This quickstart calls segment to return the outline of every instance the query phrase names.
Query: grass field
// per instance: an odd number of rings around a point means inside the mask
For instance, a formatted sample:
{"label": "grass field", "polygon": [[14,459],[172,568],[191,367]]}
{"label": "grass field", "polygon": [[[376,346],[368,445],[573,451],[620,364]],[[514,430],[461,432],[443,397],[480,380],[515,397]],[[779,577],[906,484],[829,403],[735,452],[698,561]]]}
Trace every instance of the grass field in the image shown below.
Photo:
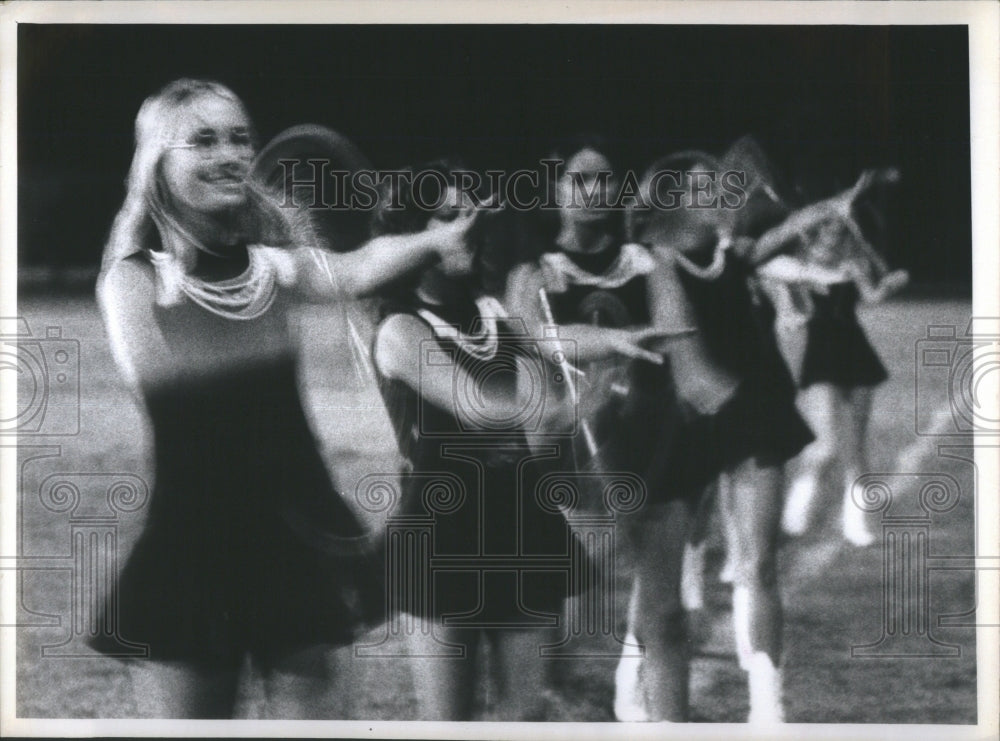
{"label": "grass field", "polygon": [[[838,540],[830,517],[813,534],[783,547],[780,572],[786,612],[785,690],[789,722],[973,724],[976,720],[976,673],[973,571],[936,568],[928,572],[927,614],[934,639],[958,648],[955,656],[852,658],[851,647],[878,641],[883,630],[883,544],[857,549]],[[79,479],[84,504],[95,474],[130,473],[150,481],[145,421],[113,368],[101,321],[91,299],[44,300],[27,297],[19,308],[37,337],[48,325],[61,327],[63,338],[79,341],[80,389],[80,430],[76,435],[22,437],[19,548],[24,563],[39,567],[23,573],[17,644],[17,716],[32,718],[134,718],[136,710],[126,670],[120,662],[90,653],[67,659],[43,654],[43,647],[64,643],[71,631],[71,552],[69,515],[41,506],[39,491],[54,472]],[[955,507],[929,519],[931,567],[953,564],[944,557],[971,556],[974,551],[973,465],[939,455],[936,443],[944,438],[920,437],[914,431],[915,384],[937,383],[914,363],[916,345],[930,325],[956,325],[960,334],[968,322],[970,307],[959,301],[903,300],[873,309],[862,315],[873,342],[893,375],[877,392],[871,430],[872,472],[893,474],[901,472],[953,477],[961,494]],[[392,439],[379,400],[336,361],[345,338],[337,318],[311,308],[303,315],[304,383],[316,433],[342,491],[349,492],[365,472],[394,470]],[[692,710],[698,721],[741,722],[748,712],[745,680],[735,661],[728,590],[715,577],[721,555],[717,547],[710,552],[706,610],[692,616],[698,638],[692,677]],[[410,719],[417,715],[411,679],[402,659],[356,659],[347,647],[330,655],[341,669],[330,717],[345,719]],[[551,689],[546,691],[549,720],[608,721],[611,717],[613,659],[592,658],[553,662]],[[142,527],[143,509],[118,517],[120,564]],[[890,477],[897,502],[915,510],[920,477]],[[257,717],[259,691],[251,675],[242,692],[242,717]],[[939,383],[919,404],[946,410],[947,384]],[[490,711],[489,687],[480,687],[485,717]],[[931,644],[927,639],[908,644],[911,653]],[[970,614],[941,625],[943,615]],[[624,595],[629,575],[621,574],[618,586]]]}

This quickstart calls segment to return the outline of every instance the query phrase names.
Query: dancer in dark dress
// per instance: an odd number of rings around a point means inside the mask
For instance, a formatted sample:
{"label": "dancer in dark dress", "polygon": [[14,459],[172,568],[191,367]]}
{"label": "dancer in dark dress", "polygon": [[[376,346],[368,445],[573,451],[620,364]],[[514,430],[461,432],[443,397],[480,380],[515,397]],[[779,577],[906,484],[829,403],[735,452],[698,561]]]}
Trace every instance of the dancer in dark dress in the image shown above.
{"label": "dancer in dark dress", "polygon": [[[413,617],[415,627],[409,636],[415,682],[424,719],[472,720],[483,644],[489,642],[491,678],[501,720],[542,720],[545,674],[541,648],[556,641],[551,628],[556,625],[562,604],[579,580],[566,564],[581,563],[582,553],[561,511],[537,498],[538,482],[547,472],[567,470],[555,447],[537,449],[527,435],[569,423],[573,413],[551,379],[558,368],[541,355],[538,345],[517,322],[511,322],[499,301],[481,293],[483,257],[470,246],[467,253],[423,271],[418,280],[397,288],[384,304],[372,351],[380,386],[406,464],[397,520],[422,523],[432,529],[425,549],[389,558],[390,579],[399,574],[400,599],[389,607]],[[436,211],[422,211],[405,188],[399,194],[384,193],[380,204],[403,203],[403,213],[386,208],[376,214],[375,233],[420,239],[424,230],[479,217],[467,202],[458,202],[453,188]],[[554,386],[537,398],[539,383]],[[448,174],[447,162],[429,166]],[[448,655],[457,646],[460,655]]]}
{"label": "dancer in dark dress", "polygon": [[810,289],[809,299],[812,305],[812,311],[807,323],[807,341],[802,365],[800,386],[805,389],[816,383],[827,383],[846,388],[859,386],[874,387],[887,380],[888,374],[857,319],[856,310],[860,295],[854,279],[827,283],[824,288]]}
{"label": "dancer in dark dress", "polygon": [[[691,409],[677,443],[689,472],[685,479],[706,481],[718,476],[719,498],[730,559],[734,565],[733,613],[738,659],[749,678],[751,723],[782,722],[784,713],[781,690],[782,615],[776,573],[777,535],[781,513],[783,465],[814,439],[795,407],[795,387],[781,358],[769,323],[756,307],[747,284],[754,268],[791,246],[798,232],[847,209],[868,178],[843,195],[796,211],[756,239],[733,236],[738,211],[720,207],[722,197],[709,178],[723,169],[709,154],[691,152],[662,159],[649,167],[641,188],[649,204],[666,203],[667,195],[656,190],[677,185],[658,176],[664,172],[678,173],[684,208],[649,211],[636,225],[638,240],[647,244],[670,277],[672,297],[698,329],[698,346],[714,371],[730,380],[719,404],[707,411],[695,409],[683,392],[683,379],[694,371],[683,366],[683,347],[671,354],[672,372],[682,406]],[[706,201],[715,207],[697,207]]]}
{"label": "dancer in dark dress", "polygon": [[879,271],[858,243],[862,233],[841,220],[831,218],[805,233],[803,245],[792,254],[779,256],[759,268],[761,282],[777,311],[776,324],[786,327],[786,337],[802,336],[800,354],[793,353],[797,343],[785,341],[786,358],[799,384],[798,406],[816,434],[816,441],[803,451],[799,472],[789,488],[781,526],[789,535],[802,535],[810,525],[816,490],[822,486],[828,473],[839,464],[843,490],[841,527],[844,538],[855,545],[868,545],[875,541],[864,520],[864,514],[852,498],[852,486],[857,477],[868,470],[866,435],[874,388],[887,379],[887,372],[857,319],[856,308],[859,298],[869,302],[879,302],[904,286],[909,278],[904,271],[885,272],[878,280],[873,278]]}
{"label": "dancer in dark dress", "polygon": [[[619,720],[687,719],[689,650],[680,593],[681,562],[692,506],[704,487],[698,470],[688,468],[683,458],[683,421],[674,376],[684,385],[687,396],[710,408],[726,379],[702,361],[684,309],[672,300],[671,279],[644,246],[625,240],[622,212],[600,207],[618,198],[609,160],[595,143],[586,143],[568,158],[558,184],[559,228],[554,247],[536,262],[520,265],[510,274],[508,307],[513,315],[523,317],[533,326],[555,323],[567,341],[572,341],[581,374],[577,385],[581,419],[588,425],[577,442],[577,467],[593,473],[624,471],[640,477],[648,498],[640,510],[619,519],[620,553],[627,554],[621,566],[632,572],[629,630],[622,653],[633,656],[641,645],[646,659],[624,658],[616,681],[615,713]],[[673,376],[668,369],[675,361],[673,350],[691,345],[683,355],[691,372]],[[580,196],[583,192],[598,194],[588,206]],[[643,683],[637,682],[641,662]]]}
{"label": "dancer in dark dress", "polygon": [[154,441],[155,484],[146,525],[117,582],[94,647],[113,656],[123,640],[147,647],[149,658],[128,661],[140,714],[153,717],[228,717],[232,714],[241,667],[248,654],[265,675],[272,713],[280,717],[321,717],[330,677],[318,648],[351,642],[359,628],[382,616],[381,570],[371,558],[366,534],[332,487],[301,405],[297,377],[297,349],[287,324],[289,309],[299,300],[327,301],[371,292],[387,280],[440,259],[462,243],[450,226],[419,241],[375,240],[355,252],[337,255],[318,249],[306,219],[283,209],[247,177],[255,149],[252,127],[240,99],[218,83],[185,79],[172,82],[142,105],[136,123],[136,145],[126,199],[112,229],[98,286],[98,297],[116,363],[148,414]]}

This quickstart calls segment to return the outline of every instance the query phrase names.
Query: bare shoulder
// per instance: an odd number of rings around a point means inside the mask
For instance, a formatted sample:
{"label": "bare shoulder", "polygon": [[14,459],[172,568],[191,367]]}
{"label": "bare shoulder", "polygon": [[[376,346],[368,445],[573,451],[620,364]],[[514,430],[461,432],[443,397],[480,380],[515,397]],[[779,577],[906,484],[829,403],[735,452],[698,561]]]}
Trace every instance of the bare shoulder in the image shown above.
{"label": "bare shoulder", "polygon": [[391,315],[381,322],[377,330],[374,345],[374,360],[381,373],[389,378],[404,379],[411,377],[419,368],[423,342],[433,339],[433,333],[429,326],[415,316],[404,312]]}
{"label": "bare shoulder", "polygon": [[128,257],[112,264],[103,271],[98,280],[97,296],[113,356],[121,373],[130,386],[137,387],[143,380],[160,376],[168,365],[169,352],[165,348],[159,332],[153,310],[155,302],[155,279],[153,267],[139,257]]}
{"label": "bare shoulder", "polygon": [[531,262],[525,262],[517,265],[511,270],[507,280],[506,293],[503,301],[511,311],[516,313],[526,311],[537,302],[539,289],[546,287],[546,281],[539,265]]}
{"label": "bare shoulder", "polygon": [[149,263],[134,257],[129,257],[116,262],[102,272],[98,279],[97,288],[97,298],[102,307],[125,309],[139,305],[150,304],[154,298],[155,288],[154,269]]}
{"label": "bare shoulder", "polygon": [[542,284],[542,275],[540,267],[536,263],[530,262],[522,262],[514,267],[510,272],[508,279],[508,289],[511,291],[525,291],[539,288]]}

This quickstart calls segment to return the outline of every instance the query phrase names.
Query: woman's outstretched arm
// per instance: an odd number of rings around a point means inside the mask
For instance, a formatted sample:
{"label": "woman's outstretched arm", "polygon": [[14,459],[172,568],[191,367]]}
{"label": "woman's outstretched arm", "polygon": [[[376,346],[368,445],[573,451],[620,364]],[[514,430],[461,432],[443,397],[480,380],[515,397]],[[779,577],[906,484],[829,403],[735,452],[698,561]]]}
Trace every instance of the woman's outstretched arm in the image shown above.
{"label": "woman's outstretched arm", "polygon": [[785,255],[780,255],[757,267],[757,274],[765,278],[789,284],[800,284],[804,283],[825,286],[835,283],[843,283],[848,277],[843,268],[830,268]]}
{"label": "woman's outstretched arm", "polygon": [[[524,407],[535,401],[522,395],[527,386],[520,383],[509,385],[498,383],[484,385],[457,364],[442,361],[450,354],[436,351],[441,349],[430,327],[410,314],[397,314],[387,318],[379,328],[374,347],[374,360],[381,373],[388,378],[400,381],[419,393],[423,400],[453,416],[470,429],[481,427],[483,420],[517,419]],[[557,403],[554,395],[546,393],[542,422],[543,428],[551,430],[570,425],[574,417],[572,409]],[[527,355],[517,359],[518,382],[525,373],[536,379],[540,370],[545,378],[552,376],[546,369],[534,369],[523,367],[528,362],[548,362],[544,357],[532,358]],[[530,391],[536,395],[540,391],[533,386]]]}
{"label": "woman's outstretched arm", "polygon": [[863,300],[868,303],[877,303],[886,299],[906,286],[909,281],[909,273],[904,270],[897,270],[889,272],[877,280],[873,280],[869,271],[865,270],[863,266],[856,263],[851,263],[847,271],[854,281]]}
{"label": "woman's outstretched arm", "polygon": [[780,224],[767,231],[756,242],[748,243],[743,257],[753,265],[758,265],[772,258],[785,249],[811,227],[829,218],[837,218],[847,221],[852,220],[851,211],[854,201],[864,192],[880,181],[893,181],[898,178],[898,173],[893,169],[864,171],[852,187],[830,198],[822,200],[799,209],[791,214]]}
{"label": "woman's outstretched arm", "polygon": [[[622,328],[601,327],[578,323],[559,325],[559,336],[572,344],[574,356],[579,363],[608,359],[617,355],[659,364],[663,362],[662,354],[649,350],[648,343],[667,334],[656,327]],[[541,270],[536,264],[524,263],[513,270],[508,281],[509,289],[505,303],[511,316],[524,321],[529,332],[536,338],[544,337],[544,327],[551,325],[542,306],[541,291],[546,290]]]}
{"label": "woman's outstretched arm", "polygon": [[377,293],[380,288],[409,274],[416,273],[437,262],[446,261],[456,253],[467,250],[466,235],[476,218],[476,212],[469,212],[448,223],[419,232],[375,237],[354,251],[343,253],[334,253],[311,248],[299,248],[293,251],[296,263],[296,282],[299,289],[307,299],[319,302],[347,298],[361,298]]}

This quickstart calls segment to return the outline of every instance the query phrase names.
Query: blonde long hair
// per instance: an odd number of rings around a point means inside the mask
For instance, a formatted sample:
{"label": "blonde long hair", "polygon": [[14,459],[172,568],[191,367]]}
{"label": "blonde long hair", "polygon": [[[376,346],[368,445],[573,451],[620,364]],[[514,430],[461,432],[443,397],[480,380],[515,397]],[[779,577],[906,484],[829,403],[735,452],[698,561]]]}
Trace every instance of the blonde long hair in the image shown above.
{"label": "blonde long hair", "polygon": [[[115,262],[137,253],[147,254],[156,250],[171,252],[180,239],[195,244],[199,244],[173,214],[165,185],[160,175],[160,166],[164,153],[174,141],[181,118],[201,97],[212,95],[232,102],[246,113],[246,109],[239,97],[228,88],[218,82],[183,78],[173,81],[143,102],[135,121],[135,150],[126,182],[126,194],[123,204],[114,221],[102,260],[102,271],[107,271]],[[313,242],[311,230],[301,214],[285,212],[261,185],[247,180],[248,201],[242,214],[251,241],[272,245]]]}

